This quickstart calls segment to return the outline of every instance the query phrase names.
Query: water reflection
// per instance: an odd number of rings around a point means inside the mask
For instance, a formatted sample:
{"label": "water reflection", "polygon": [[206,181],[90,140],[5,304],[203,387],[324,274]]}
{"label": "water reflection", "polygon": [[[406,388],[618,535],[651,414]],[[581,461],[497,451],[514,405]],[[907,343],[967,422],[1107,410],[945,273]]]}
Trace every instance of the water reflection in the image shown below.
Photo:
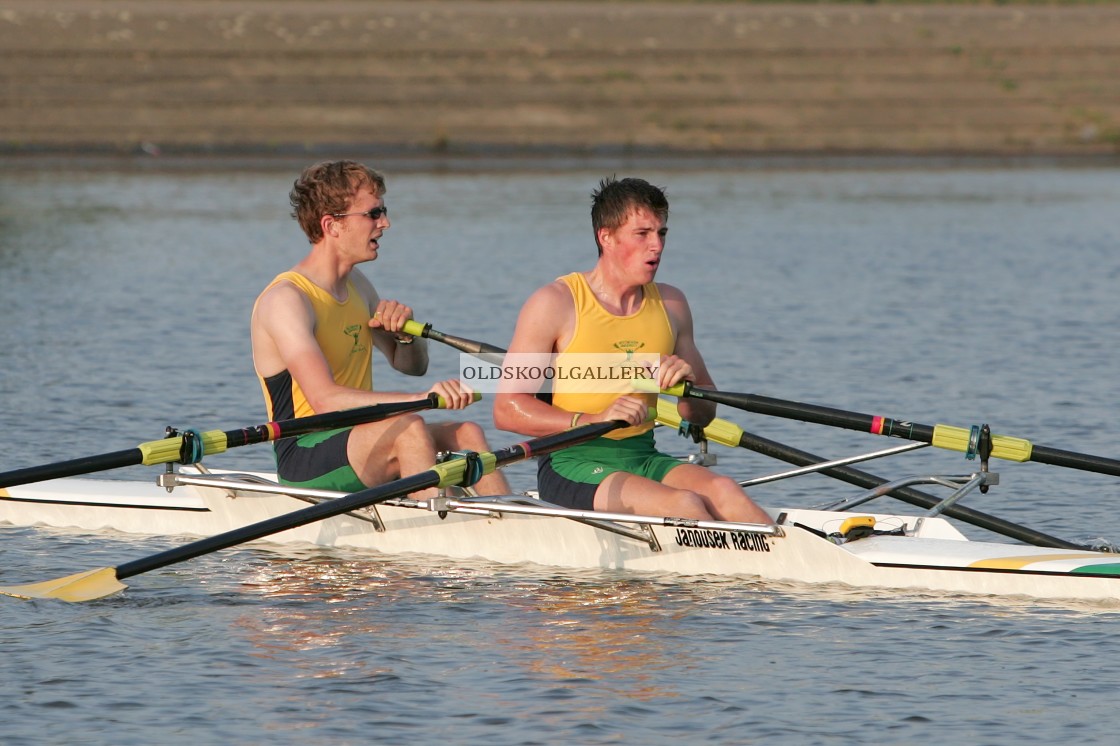
{"label": "water reflection", "polygon": [[[520,667],[528,678],[586,686],[592,681],[601,686],[618,677],[630,678],[630,695],[640,700],[671,696],[680,693],[658,674],[681,665],[673,643],[677,626],[702,599],[688,585],[672,586],[579,573],[559,577],[537,568],[503,568],[483,563],[442,564],[432,560],[372,560],[341,557],[331,554],[294,561],[277,559],[253,566],[252,580],[241,586],[268,603],[244,613],[242,625],[263,655],[309,650],[366,640],[381,651],[393,644],[430,647],[462,646],[476,660]],[[391,675],[391,668],[378,664],[361,667],[363,676]],[[356,674],[354,660],[344,668],[313,673],[320,677]],[[463,616],[464,624],[446,625],[442,622],[453,609]]]}

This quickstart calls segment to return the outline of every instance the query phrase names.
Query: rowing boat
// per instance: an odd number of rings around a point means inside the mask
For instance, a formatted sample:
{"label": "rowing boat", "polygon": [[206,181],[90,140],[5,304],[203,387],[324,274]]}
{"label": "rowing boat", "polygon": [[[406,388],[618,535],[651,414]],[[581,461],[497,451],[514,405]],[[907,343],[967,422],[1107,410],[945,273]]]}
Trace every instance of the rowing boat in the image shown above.
{"label": "rowing boat", "polygon": [[[1120,603],[1120,554],[971,540],[941,513],[974,490],[999,481],[991,471],[964,475],[909,478],[821,509],[769,509],[776,526],[570,510],[551,505],[530,494],[485,498],[444,489],[440,497],[420,501],[406,496],[277,533],[266,540],[274,545],[305,544],[370,551],[388,555],[419,553],[452,559],[480,558],[498,563],[526,563],[567,568],[600,568],[682,576],[711,575],[846,586]],[[156,483],[71,477],[0,489],[0,521],[19,526],[45,526],[166,536],[212,536],[340,497],[340,493],[282,487],[271,474],[212,471],[199,464],[162,473]],[[919,516],[852,510],[891,490],[917,483],[948,487],[948,496]]]}
{"label": "rowing boat", "polygon": [[[715,575],[800,583],[1043,599],[1083,600],[1110,606],[1120,605],[1120,556],[1112,547],[1077,544],[999,519],[960,504],[971,493],[998,484],[998,474],[989,470],[989,458],[1046,463],[1120,477],[1120,460],[1035,445],[1024,439],[992,434],[987,425],[968,428],[927,425],[750,394],[723,392],[682,385],[661,394],[706,399],[747,411],[910,440],[910,444],[833,462],[748,433],[719,418],[701,431],[682,422],[673,404],[658,400],[657,421],[691,434],[703,447],[698,462],[705,463],[707,441],[754,450],[802,467],[791,471],[740,483],[745,486],[818,472],[867,490],[814,508],[767,509],[774,524],[749,524],[571,510],[546,503],[532,494],[481,498],[468,490],[479,476],[499,467],[604,435],[624,422],[590,424],[485,454],[458,454],[423,473],[349,495],[280,485],[273,474],[208,470],[201,457],[231,448],[443,405],[439,398],[374,406],[227,431],[169,433],[167,438],[122,451],[0,473],[0,521],[19,526],[47,526],[156,535],[206,537],[146,558],[35,584],[0,587],[0,595],[82,601],[104,597],[126,588],[119,580],[248,541],[307,544],[371,551],[390,555],[411,553],[570,568],[597,568],[682,576]],[[892,482],[852,468],[852,464],[929,446],[964,452],[970,461],[979,457],[980,470],[964,475],[910,477]],[[138,464],[168,464],[154,484],[91,479],[77,475]],[[505,351],[410,321],[404,330],[480,357]],[[925,509],[915,515],[856,510],[886,495]],[[972,540],[947,519],[954,518],[1015,540],[1019,543]],[[918,484],[948,490],[941,499],[913,488]],[[438,487],[440,496],[419,501],[412,493]]]}

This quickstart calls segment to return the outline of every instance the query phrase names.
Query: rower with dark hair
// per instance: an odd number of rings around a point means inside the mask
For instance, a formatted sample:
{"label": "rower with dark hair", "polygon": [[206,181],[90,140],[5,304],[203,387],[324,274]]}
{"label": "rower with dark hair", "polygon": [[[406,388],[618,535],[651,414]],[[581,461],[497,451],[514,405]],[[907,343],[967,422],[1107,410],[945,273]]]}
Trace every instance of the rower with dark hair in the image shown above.
{"label": "rower with dark hair", "polygon": [[[640,179],[604,179],[592,195],[591,219],[600,258],[590,271],[568,274],[532,293],[521,311],[506,361],[516,361],[518,355],[551,357],[552,404],[534,397],[542,380],[523,388],[505,382],[495,401],[494,415],[497,428],[537,436],[592,422],[623,420],[631,425],[589,443],[575,446],[540,460],[538,472],[541,498],[570,508],[770,524],[771,518],[731,479],[694,464],[685,464],[656,450],[649,412],[657,397],[608,384],[607,380],[646,376],[634,366],[638,359],[661,389],[686,381],[706,386],[714,385],[694,340],[692,315],[684,294],[674,286],[653,282],[665,247],[669,206],[664,190]],[[714,404],[682,398],[678,406],[681,418],[702,427],[714,419]],[[590,381],[588,373],[602,369],[611,371],[600,381]],[[595,356],[611,355],[623,369]]]}

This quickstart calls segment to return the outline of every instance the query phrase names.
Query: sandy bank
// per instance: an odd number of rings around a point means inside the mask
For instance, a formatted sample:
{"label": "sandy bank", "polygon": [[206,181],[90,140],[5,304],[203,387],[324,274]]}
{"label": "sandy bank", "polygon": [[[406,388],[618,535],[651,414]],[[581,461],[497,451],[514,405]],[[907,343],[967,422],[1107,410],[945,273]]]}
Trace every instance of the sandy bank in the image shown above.
{"label": "sandy bank", "polygon": [[132,153],[292,156],[356,151],[422,157],[443,155],[575,159],[673,154],[703,157],[798,154],[1092,157],[1120,153],[1120,6],[804,5],[462,1],[367,2],[56,0],[0,0],[0,153],[26,155]]}

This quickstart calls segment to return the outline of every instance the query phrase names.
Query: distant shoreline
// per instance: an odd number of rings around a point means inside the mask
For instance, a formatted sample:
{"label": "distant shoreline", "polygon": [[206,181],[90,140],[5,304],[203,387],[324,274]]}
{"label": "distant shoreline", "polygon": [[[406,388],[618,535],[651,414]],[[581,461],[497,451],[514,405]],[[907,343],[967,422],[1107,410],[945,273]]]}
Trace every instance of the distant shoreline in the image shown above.
{"label": "distant shoreline", "polygon": [[169,168],[301,162],[344,155],[398,162],[404,169],[517,169],[612,163],[692,167],[873,163],[1116,163],[1120,145],[1120,3],[948,2],[731,2],[492,0],[0,0],[0,160],[10,163],[120,164],[139,169],[159,161]]}
{"label": "distant shoreline", "polygon": [[644,171],[819,171],[919,169],[932,170],[1035,169],[1120,169],[1120,154],[1061,155],[903,154],[722,154],[642,156],[500,155],[453,156],[443,155],[395,155],[358,150],[327,153],[288,154],[224,153],[219,155],[177,154],[153,156],[145,154],[35,153],[0,153],[0,171],[157,173],[260,172],[297,172],[311,163],[338,158],[356,159],[389,173],[551,173],[581,171],[597,171],[617,173]]}

